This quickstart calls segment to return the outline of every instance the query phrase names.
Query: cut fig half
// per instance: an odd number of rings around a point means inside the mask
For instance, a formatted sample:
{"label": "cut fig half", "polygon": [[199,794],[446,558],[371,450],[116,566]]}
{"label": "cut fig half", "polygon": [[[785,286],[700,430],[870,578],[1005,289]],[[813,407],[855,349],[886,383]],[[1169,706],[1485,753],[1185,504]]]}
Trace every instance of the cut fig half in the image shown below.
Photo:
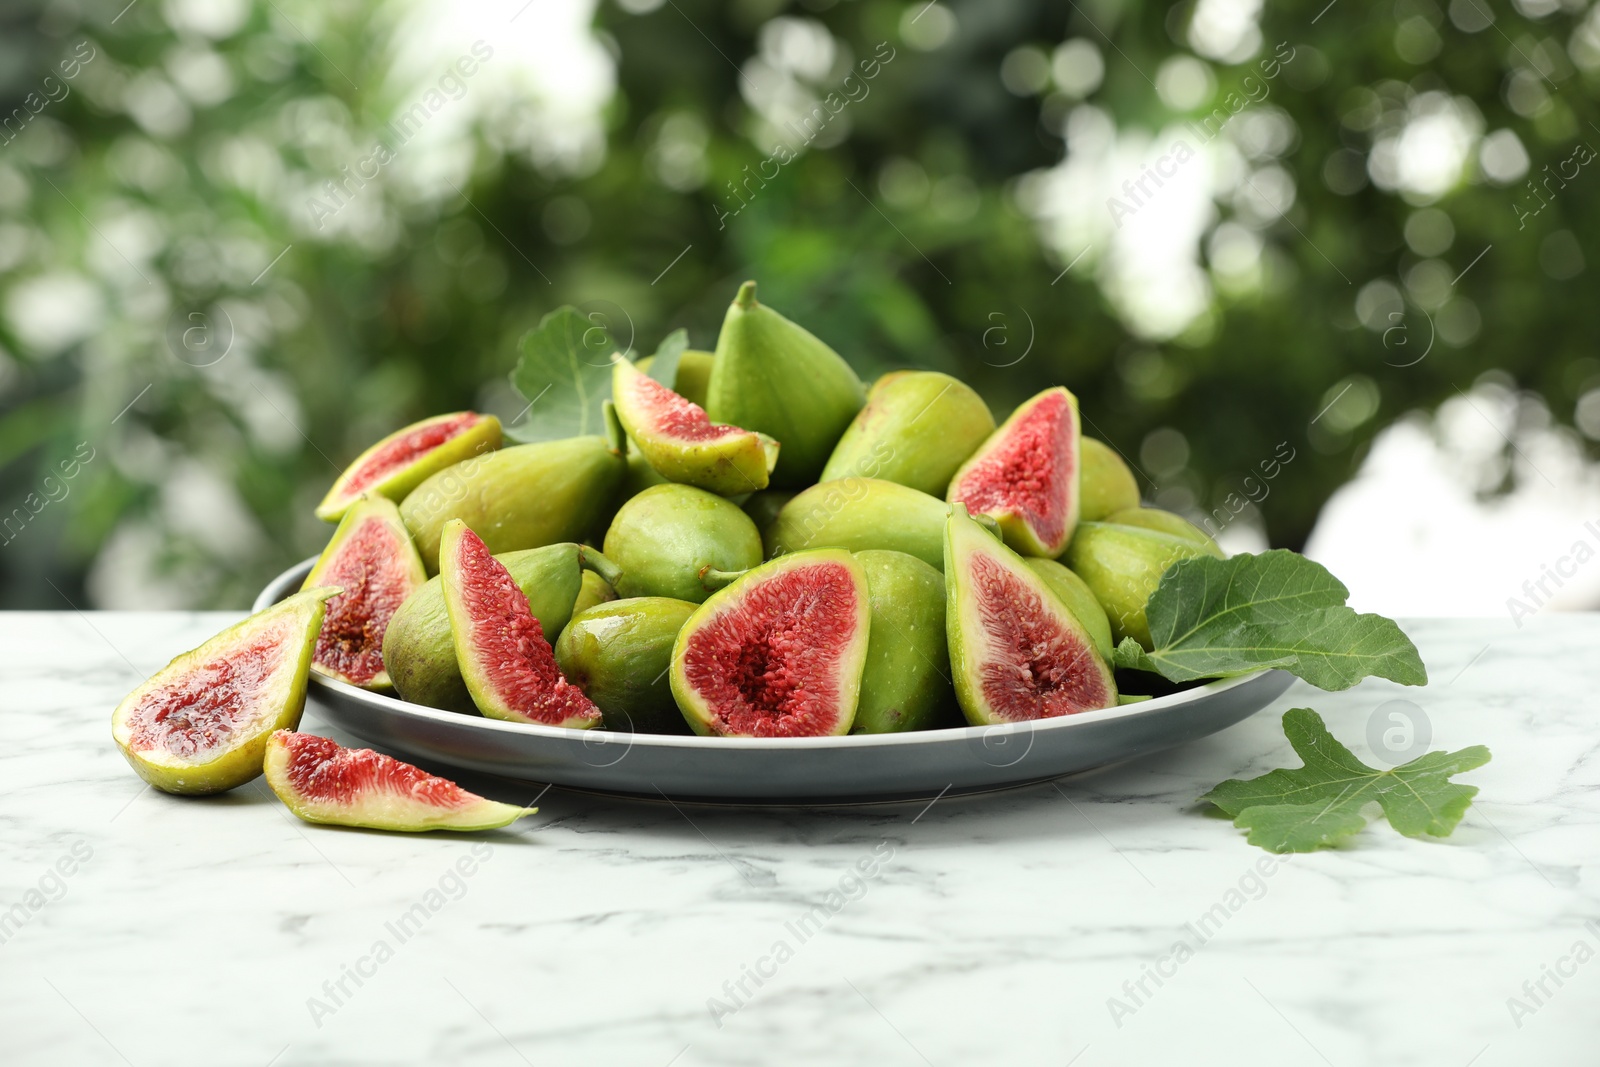
{"label": "cut fig half", "polygon": [[113,739],[140,777],[162,791],[178,794],[203,795],[222,792],[250,781],[261,773],[263,754],[271,731],[297,726],[304,707],[308,673],[327,600],[341,592],[338,588],[320,587],[301,592],[230,627],[193,650],[178,656],[135,690],[113,711]]}
{"label": "cut fig half", "polygon": [[688,724],[698,734],[711,736],[794,737],[848,734],[853,724],[869,640],[870,602],[866,572],[850,553],[836,549],[793,553],[754,568],[710,597],[680,630],[672,652],[671,687]]}
{"label": "cut fig half", "polygon": [[560,727],[587,728],[601,723],[601,710],[562,675],[538,618],[533,615],[528,599],[505,566],[491,555],[483,540],[460,520],[450,520],[444,527],[440,542],[441,582],[461,676],[474,703],[484,716],[503,720]]}
{"label": "cut fig half", "polygon": [[465,790],[457,784],[370,749],[346,749],[326,737],[280,729],[269,736],[264,761],[266,783],[298,818],[313,823],[405,832],[436,830],[474,831],[501,828],[537,810],[492,801]]}
{"label": "cut fig half", "polygon": [[1060,554],[1071,537],[1079,516],[1081,434],[1076,397],[1062,386],[1043,391],[1021,405],[953,476],[946,499],[952,503],[964,503],[972,515],[988,515],[997,521],[1007,545],[1025,555],[1053,558]]}
{"label": "cut fig half", "polygon": [[768,435],[712,422],[701,407],[647,376],[621,355],[614,357],[613,399],[618,417],[643,456],[658,473],[672,481],[689,484],[725,497],[766,489],[779,452],[779,443]]}
{"label": "cut fig half", "polygon": [[375,492],[397,502],[433,474],[477,454],[498,449],[502,442],[501,426],[497,417],[466,411],[437,416],[414,423],[386,437],[367,449],[340,475],[314,513],[327,522],[337,522],[364,493]]}
{"label": "cut fig half", "polygon": [[389,621],[405,600],[428,580],[425,569],[394,502],[371,492],[360,498],[346,513],[302,587],[338,586],[344,591],[329,601],[317,642],[312,669],[331,678],[370,690],[385,690],[392,685],[381,655]]}
{"label": "cut fig half", "polygon": [[1096,651],[1092,636],[1047,584],[1025,561],[958,508],[948,521],[946,542],[947,636],[958,703],[970,724],[983,726],[1055,717],[1116,706],[1117,692],[1111,669]]}

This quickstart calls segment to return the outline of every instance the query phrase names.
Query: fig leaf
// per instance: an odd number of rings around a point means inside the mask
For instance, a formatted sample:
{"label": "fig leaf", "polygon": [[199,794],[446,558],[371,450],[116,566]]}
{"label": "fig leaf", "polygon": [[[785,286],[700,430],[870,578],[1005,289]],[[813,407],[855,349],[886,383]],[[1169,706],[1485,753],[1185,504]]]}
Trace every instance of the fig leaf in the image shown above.
{"label": "fig leaf", "polygon": [[1239,554],[1224,560],[1202,557],[1180,561],[1167,571],[1145,606],[1153,647],[1148,651],[1128,637],[1114,651],[1114,666],[1151,671],[1177,682],[1241,675],[1265,668],[1282,668],[1325,690],[1345,690],[1371,675],[1410,685],[1426,685],[1427,671],[1415,646],[1394,621],[1376,614],[1359,614],[1345,604],[1349,590],[1321,565],[1288,550],[1274,550],[1259,554]]}
{"label": "fig leaf", "polygon": [[510,376],[511,384],[529,403],[525,418],[506,428],[505,435],[523,444],[606,432],[602,405],[611,395],[611,354],[615,346],[599,314],[589,319],[572,306],[563,306],[545,315],[536,328],[527,332],[518,343],[520,357]]}
{"label": "fig leaf", "polygon": [[1492,758],[1489,749],[1477,745],[1451,753],[1430,752],[1392,769],[1380,770],[1367,766],[1329,733],[1321,717],[1310,708],[1294,708],[1283,715],[1283,731],[1305,766],[1293,769],[1280,769],[1250,780],[1225,780],[1200,798],[1232,816],[1236,826],[1249,831],[1247,841],[1276,853],[1313,851],[1355,833],[1367,824],[1361,809],[1376,801],[1393,829],[1408,837],[1448,837],[1459,823],[1479,789],[1451,781],[1451,776],[1481,767]]}
{"label": "fig leaf", "polygon": [[676,390],[676,378],[682,354],[688,347],[689,342],[687,330],[680,328],[668,334],[659,344],[654,354],[648,373],[651,378],[667,388]]}

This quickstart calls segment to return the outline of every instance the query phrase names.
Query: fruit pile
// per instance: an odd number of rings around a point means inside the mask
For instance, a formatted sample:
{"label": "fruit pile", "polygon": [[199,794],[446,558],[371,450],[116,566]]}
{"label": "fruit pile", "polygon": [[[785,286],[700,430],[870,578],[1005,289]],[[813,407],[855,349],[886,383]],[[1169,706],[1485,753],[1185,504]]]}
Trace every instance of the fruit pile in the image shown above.
{"label": "fruit pile", "polygon": [[613,356],[606,434],[506,446],[495,417],[460,411],[401,429],[356,458],[316,510],[338,528],[298,593],[180,658],[130,696],[116,712],[116,741],[143,776],[163,790],[200,793],[233,786],[268,767],[269,781],[301,813],[318,805],[315,768],[291,773],[295,759],[354,767],[381,799],[416,793],[403,772],[274,732],[294,728],[303,705],[307,672],[432,707],[545,726],[764,738],[889,732],[1022,721],[1107,708],[1124,701],[1111,665],[1114,641],[1151,642],[1144,605],[1169,567],[1182,559],[1223,555],[1211,538],[1177,515],[1140,506],[1136,481],[1113,448],[1081,434],[1076,397],[1060,386],[1031,397],[998,426],[981,396],[956,378],[930,371],[893,371],[867,389],[837,352],[757,299],[747,282],[729,308],[714,353],[672,349],[637,363]]}

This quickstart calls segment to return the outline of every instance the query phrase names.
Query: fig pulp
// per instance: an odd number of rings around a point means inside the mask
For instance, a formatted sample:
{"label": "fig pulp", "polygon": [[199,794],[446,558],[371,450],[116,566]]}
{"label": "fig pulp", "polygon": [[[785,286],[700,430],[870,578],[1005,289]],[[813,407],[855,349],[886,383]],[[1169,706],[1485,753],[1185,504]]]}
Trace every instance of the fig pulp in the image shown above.
{"label": "fig pulp", "polygon": [[786,553],[824,547],[838,547],[855,551],[879,549],[905,552],[939,569],[944,565],[944,527],[952,508],[941,500],[905,486],[879,479],[850,477],[819,484],[800,493],[783,506],[763,537],[769,559]]}
{"label": "fig pulp", "polygon": [[677,634],[696,609],[696,604],[660,596],[614,600],[575,615],[555,644],[556,661],[564,676],[600,708],[608,730],[647,733],[689,733],[688,727],[674,700],[667,675]]}
{"label": "fig pulp", "polygon": [[114,742],[141,778],[167,793],[201,795],[222,792],[252,780],[261,773],[263,753],[272,730],[297,726],[304,707],[308,674],[327,600],[340,590],[323,587],[303,591],[236,624],[191,651],[178,656],[125,698],[112,714]]}
{"label": "fig pulp", "polygon": [[391,683],[383,662],[383,641],[389,622],[404,601],[428,579],[425,570],[393,501],[375,494],[365,494],[346,513],[302,587],[337,586],[344,591],[328,601],[311,667],[330,678],[368,689],[388,689]]}
{"label": "fig pulp", "polygon": [[700,735],[762,737],[845,735],[853,725],[869,638],[870,604],[866,573],[849,553],[835,549],[791,554],[755,568],[709,598],[690,618],[676,638],[670,675],[672,692],[690,727]]}
{"label": "fig pulp", "polygon": [[1058,561],[1027,556],[1025,561],[1046,583],[1089,633],[1100,656],[1109,663],[1114,648],[1110,623],[1106,613],[1086,583],[1076,574]]}
{"label": "fig pulp", "polygon": [[931,371],[891,372],[874,384],[863,407],[838,441],[818,481],[854,476],[877,478],[903,485],[942,499],[955,472],[995,430],[995,422],[985,402],[969,386],[948,375]]}
{"label": "fig pulp", "polygon": [[[704,409],[706,405],[709,380],[714,358],[713,353],[686,348],[681,354],[671,389],[681,397]],[[649,373],[655,358],[647,355],[636,364],[639,370]]]}
{"label": "fig pulp", "polygon": [[486,717],[541,725],[586,728],[599,724],[600,710],[562,676],[538,619],[533,615],[528,600],[503,564],[491,555],[485,542],[459,519],[447,523],[441,537],[441,581],[460,672],[474,703]]}
{"label": "fig pulp", "polygon": [[614,586],[622,597],[666,597],[698,603],[703,602],[720,584],[706,582],[709,571],[742,571],[761,563],[763,543],[753,521],[732,501],[692,486],[669,484],[649,488],[623,505],[605,534],[603,553],[621,572]]}
{"label": "fig pulp", "polygon": [[1060,554],[1071,537],[1079,515],[1079,424],[1077,399],[1063,387],[1043,391],[1024,403],[1001,425],[953,477],[946,497],[951,503],[964,503],[971,515],[986,514],[996,519],[1006,543],[1023,555],[1054,558]]}
{"label": "fig pulp", "polygon": [[615,356],[613,372],[613,401],[624,429],[654,470],[670,481],[692,485],[726,497],[764,489],[779,452],[778,442],[763,434],[711,422],[702,408],[648,377],[622,356]]}
{"label": "fig pulp", "polygon": [[1165,572],[1179,560],[1205,555],[1222,558],[1221,550],[1207,537],[1203,543],[1140,526],[1084,522],[1075,535],[1063,560],[1089,587],[1108,616],[1115,640],[1132,637],[1147,649],[1152,647],[1144,607]]}
{"label": "fig pulp", "polygon": [[949,520],[946,539],[947,635],[958,703],[971,725],[986,725],[1047,718],[1116,706],[1117,693],[1112,671],[1096,651],[1090,634],[1043,580],[1022,558],[958,510]]}
{"label": "fig pulp", "polygon": [[455,783],[370,749],[346,749],[326,737],[283,729],[273,732],[267,743],[263,768],[268,786],[298,818],[311,823],[411,832],[439,829],[473,831],[500,828],[537,810],[492,801],[467,791]]}
{"label": "fig pulp", "polygon": [[745,282],[727,313],[718,340],[708,385],[706,411],[711,420],[763,433],[783,444],[770,483],[779,488],[798,488],[815,482],[839,438],[865,401],[863,385],[852,369],[835,351],[804,329],[755,300],[755,282]]}
{"label": "fig pulp", "polygon": [[1137,483],[1132,472],[1119,454],[1109,445],[1093,437],[1083,436],[1081,440],[1080,512],[1079,521],[1102,521],[1114,512],[1139,506],[1140,496]]}
{"label": "fig pulp", "polygon": [[361,495],[372,491],[397,502],[430,476],[469,457],[499,449],[502,439],[501,426],[497,418],[468,411],[432,417],[406,427],[386,437],[362,453],[338,478],[314,513],[324,521],[337,522]]}
{"label": "fig pulp", "polygon": [[[391,619],[384,641],[384,662],[396,691],[406,701],[446,710],[472,713],[476,709],[460,673],[441,578],[433,577],[407,599]],[[496,558],[508,571],[525,597],[544,634],[558,634],[576,610],[576,601],[583,589],[583,576],[592,569],[614,576],[616,570],[595,551],[569,542],[540,548],[499,554]]]}
{"label": "fig pulp", "polygon": [[959,724],[951,689],[945,620],[946,600],[944,579],[937,569],[906,553],[871,549],[854,554],[867,576],[870,601],[869,641],[852,733],[890,733]]}
{"label": "fig pulp", "polygon": [[436,473],[416,487],[401,504],[402,516],[430,573],[438,571],[440,534],[448,519],[461,519],[483,539],[493,554],[580,539],[591,531],[611,500],[627,469],[626,459],[601,436],[580,437],[516,446],[472,458]]}

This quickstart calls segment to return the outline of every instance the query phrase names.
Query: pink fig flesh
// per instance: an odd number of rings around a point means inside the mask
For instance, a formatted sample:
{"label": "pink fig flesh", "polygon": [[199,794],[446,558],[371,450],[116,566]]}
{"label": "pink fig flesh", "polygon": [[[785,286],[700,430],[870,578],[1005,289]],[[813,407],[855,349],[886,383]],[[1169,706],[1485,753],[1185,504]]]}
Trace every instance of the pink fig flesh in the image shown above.
{"label": "pink fig flesh", "polygon": [[1067,389],[1058,386],[1036,395],[1017,409],[955,474],[946,497],[952,503],[964,503],[970,513],[988,515],[997,521],[1007,544],[1024,555],[1054,558],[1063,551],[1078,521],[1080,486],[1080,434],[1077,400]]}

